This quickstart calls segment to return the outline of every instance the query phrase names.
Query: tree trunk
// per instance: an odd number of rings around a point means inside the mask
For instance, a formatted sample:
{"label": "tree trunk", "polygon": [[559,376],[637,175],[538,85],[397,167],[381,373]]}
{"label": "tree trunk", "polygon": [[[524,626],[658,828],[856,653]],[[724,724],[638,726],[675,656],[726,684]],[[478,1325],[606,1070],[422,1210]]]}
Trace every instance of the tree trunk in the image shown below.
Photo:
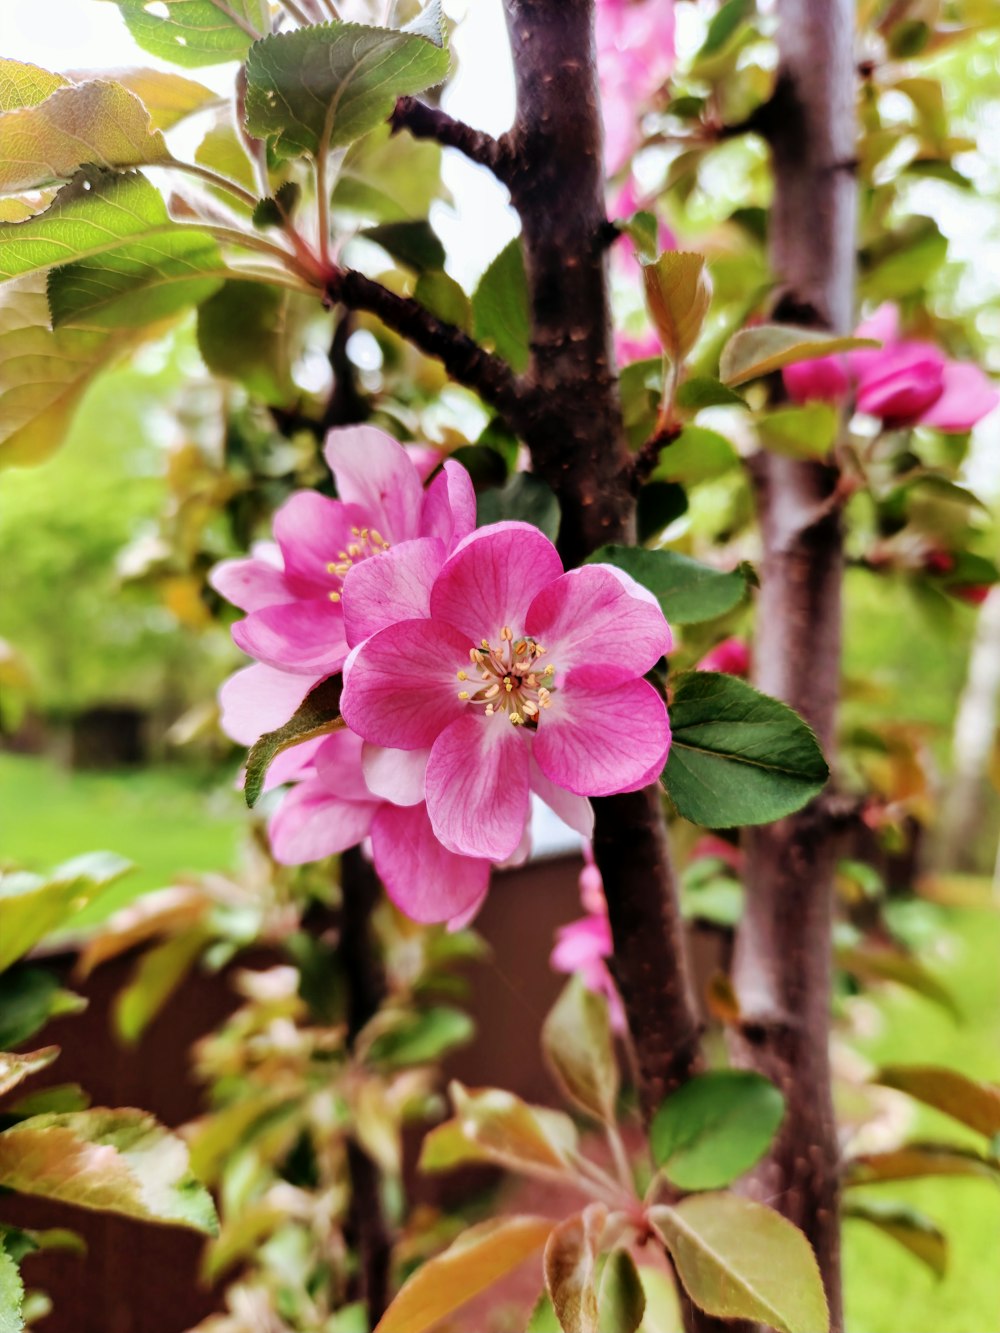
{"label": "tree trunk", "polygon": [[[832,1330],[842,1329],[839,1227],[839,1151],[831,1093],[829,1030],[833,880],[836,851],[834,826],[821,797],[813,806],[774,825],[751,831],[747,838],[747,908],[736,941],[733,975],[742,1021],[735,1047],[737,1062],[761,1072],[781,1086],[787,1100],[787,1115],[772,1151],[751,1178],[749,1191],[778,1209],[805,1232],[816,1252],[830,1305]],[[771,236],[771,263],[782,287],[776,318],[845,333],[853,324],[856,188],[854,176],[854,6],[851,0],[778,0],[779,79],[768,126],[776,181]],[[761,689],[786,701],[812,724],[829,757],[834,747],[841,666],[840,633],[843,550],[836,467],[762,454],[752,462],[763,541],[762,582],[756,617],[756,680]]]}

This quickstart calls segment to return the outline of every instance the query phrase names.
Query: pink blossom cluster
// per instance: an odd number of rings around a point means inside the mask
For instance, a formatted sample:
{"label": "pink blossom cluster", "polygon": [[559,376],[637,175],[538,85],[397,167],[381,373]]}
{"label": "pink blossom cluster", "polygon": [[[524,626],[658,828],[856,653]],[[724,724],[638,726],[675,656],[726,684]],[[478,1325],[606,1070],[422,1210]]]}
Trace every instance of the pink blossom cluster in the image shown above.
{"label": "pink blossom cluster", "polygon": [[1000,397],[978,365],[950,360],[934,343],[901,337],[898,308],[887,302],[857,328],[857,336],[880,340],[882,346],[798,363],[784,369],[783,378],[788,396],[797,402],[823,400],[837,405],[853,397],[859,411],[880,418],[891,429],[923,425],[945,432],[967,432],[996,406]]}
{"label": "pink blossom cluster", "polygon": [[342,716],[348,728],[288,750],[271,768],[268,786],[291,783],[269,825],[275,855],[291,865],[319,859],[369,839],[375,866],[394,902],[418,921],[467,921],[483,901],[492,865],[513,863],[527,854],[531,797],[535,794],[586,839],[594,826],[589,797],[642,788],[659,776],[671,738],[664,700],[642,676],[671,648],[670,631],[654,596],[616,568],[592,564],[566,573],[553,544],[529,523],[503,522],[476,529],[473,484],[462,466],[447,460],[425,488],[417,464],[395,440],[370,426],[331,431],[326,448],[339,499],[305,491],[291,497],[274,517],[274,543],[257,548],[249,559],[224,562],[214,573],[214,586],[247,614],[233,626],[234,641],[257,662],[234,675],[222,688],[223,726],[241,744],[283,724],[318,681],[343,671]]}
{"label": "pink blossom cluster", "polygon": [[616,175],[641,145],[641,112],[669,78],[675,63],[675,21],[673,0],[598,0],[596,20],[596,41],[605,130],[605,158],[608,175]]}

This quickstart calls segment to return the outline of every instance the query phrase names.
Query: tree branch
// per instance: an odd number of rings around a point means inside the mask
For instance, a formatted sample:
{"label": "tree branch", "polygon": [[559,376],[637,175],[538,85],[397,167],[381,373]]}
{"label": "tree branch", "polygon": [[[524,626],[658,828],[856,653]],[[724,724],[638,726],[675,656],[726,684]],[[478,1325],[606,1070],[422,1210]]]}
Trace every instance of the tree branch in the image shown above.
{"label": "tree branch", "polygon": [[386,325],[427,355],[439,359],[455,380],[476,392],[517,430],[530,396],[505,361],[488,352],[458,328],[442,321],[413,299],[402,297],[354,270],[338,268],[327,281],[326,295],[331,304],[340,302],[349,309],[373,313]]}
{"label": "tree branch", "polygon": [[390,120],[391,131],[395,134],[406,128],[415,138],[432,140],[443,146],[457,149],[472,161],[489,169],[499,180],[506,184],[513,166],[513,156],[509,141],[506,137],[498,139],[463,122],[452,117],[446,112],[409,95],[398,99]]}

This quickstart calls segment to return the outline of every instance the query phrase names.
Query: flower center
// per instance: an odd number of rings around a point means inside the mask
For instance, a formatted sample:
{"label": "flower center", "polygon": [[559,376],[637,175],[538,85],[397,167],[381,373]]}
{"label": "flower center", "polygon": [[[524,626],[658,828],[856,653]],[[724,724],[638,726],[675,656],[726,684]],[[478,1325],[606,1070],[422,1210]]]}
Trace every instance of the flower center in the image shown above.
{"label": "flower center", "polygon": [[458,699],[483,707],[486,717],[504,713],[512,725],[537,727],[540,711],[550,707],[555,668],[551,663],[539,664],[546,651],[537,641],[527,636],[515,639],[511,629],[505,626],[501,631],[501,644],[495,648],[484,638],[480,647],[470,649],[471,671],[461,670],[456,673],[459,681],[475,684],[477,676],[480,683],[477,689],[462,688],[458,693]]}
{"label": "flower center", "polygon": [[347,546],[346,550],[339,551],[336,560],[328,563],[326,567],[327,573],[333,578],[334,587],[328,594],[330,600],[335,603],[339,603],[341,599],[341,589],[344,578],[354,564],[371,556],[389,550],[391,544],[375,529],[355,527],[351,529],[353,539]]}

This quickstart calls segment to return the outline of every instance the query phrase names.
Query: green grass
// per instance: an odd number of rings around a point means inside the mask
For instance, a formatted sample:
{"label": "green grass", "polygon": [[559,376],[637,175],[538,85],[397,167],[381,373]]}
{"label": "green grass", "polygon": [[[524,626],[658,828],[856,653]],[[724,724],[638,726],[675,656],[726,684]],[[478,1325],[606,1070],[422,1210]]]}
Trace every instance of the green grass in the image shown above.
{"label": "green grass", "polygon": [[[942,1281],[867,1223],[852,1221],[845,1226],[844,1254],[848,1333],[1000,1333],[1000,1189],[987,1180],[928,1179],[901,1184],[887,1183],[865,1191],[876,1198],[899,1200],[927,1214],[945,1231],[950,1240],[949,1271]],[[942,1064],[981,1079],[1000,1080],[1000,914],[987,910],[934,910],[946,940],[954,945],[954,958],[935,970],[949,983],[965,1019],[956,1026],[941,1009],[905,991],[887,990],[879,1005],[884,1021],[879,1034],[863,1044],[864,1054],[876,1062]],[[913,1128],[916,1137],[983,1142],[950,1119],[931,1110],[921,1110]]]}
{"label": "green grass", "polygon": [[169,885],[182,871],[225,870],[234,865],[240,829],[246,826],[240,794],[223,785],[216,774],[206,782],[182,768],[154,768],[106,773],[68,772],[49,759],[0,754],[0,861],[42,871],[88,850],[109,850],[133,860],[136,868],[74,922],[79,926],[105,914],[147,890]]}

